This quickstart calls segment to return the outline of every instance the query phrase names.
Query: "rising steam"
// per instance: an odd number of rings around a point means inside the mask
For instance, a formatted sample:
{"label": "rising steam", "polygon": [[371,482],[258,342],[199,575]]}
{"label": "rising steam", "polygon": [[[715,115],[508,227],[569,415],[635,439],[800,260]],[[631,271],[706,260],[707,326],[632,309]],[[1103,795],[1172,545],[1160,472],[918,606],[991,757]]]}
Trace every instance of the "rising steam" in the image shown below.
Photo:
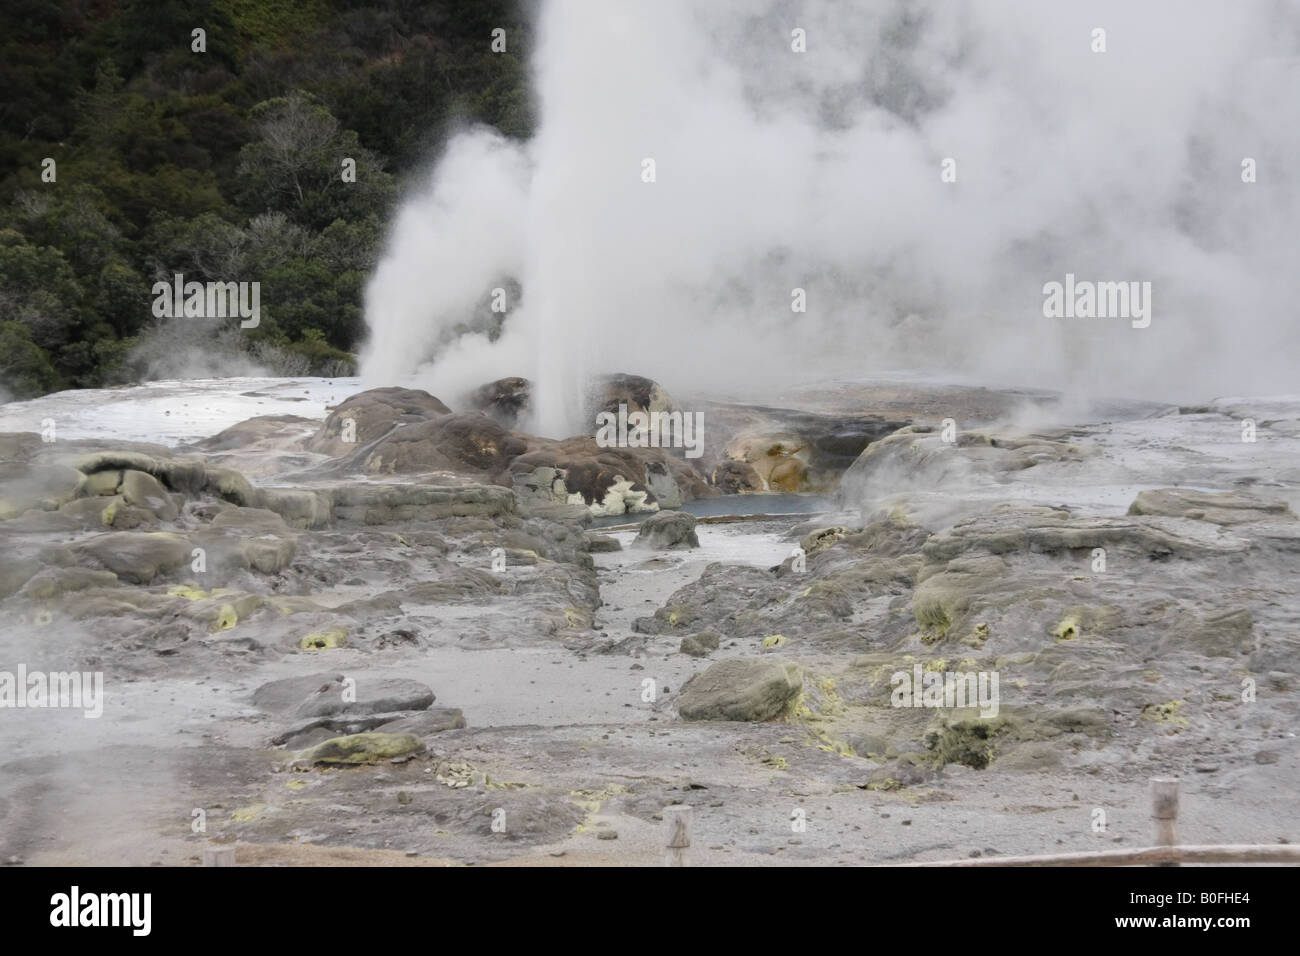
{"label": "rising steam", "polygon": [[[451,141],[426,191],[403,207],[367,295],[368,340],[361,371],[371,385],[410,378],[446,398],[495,377],[521,374],[535,379],[536,429],[553,435],[591,430],[581,418],[583,383],[596,373],[625,370],[657,378],[672,390],[763,394],[782,384],[900,368],[956,379],[1170,399],[1228,392],[1292,390],[1300,339],[1293,317],[1300,280],[1294,261],[1297,201],[1295,156],[1300,152],[1300,6],[1281,3],[1172,2],[1057,4],[1026,0],[865,3],[654,0],[613,4],[552,1],[539,13],[534,78],[542,112],[539,134],[523,147],[477,129]],[[1152,282],[1153,322],[1142,330],[1121,319],[1050,319],[1043,316],[1043,286],[1071,272],[1086,280]],[[518,281],[502,326],[482,321],[491,290]],[[807,313],[790,310],[794,288],[806,289]],[[957,182],[940,181],[945,158],[956,160]],[[1244,159],[1255,160],[1258,182],[1242,182]],[[791,50],[795,28],[806,31],[806,53]],[[656,161],[656,182],[641,181],[645,158]],[[1106,52],[1093,52],[1095,28],[1105,29]]]}

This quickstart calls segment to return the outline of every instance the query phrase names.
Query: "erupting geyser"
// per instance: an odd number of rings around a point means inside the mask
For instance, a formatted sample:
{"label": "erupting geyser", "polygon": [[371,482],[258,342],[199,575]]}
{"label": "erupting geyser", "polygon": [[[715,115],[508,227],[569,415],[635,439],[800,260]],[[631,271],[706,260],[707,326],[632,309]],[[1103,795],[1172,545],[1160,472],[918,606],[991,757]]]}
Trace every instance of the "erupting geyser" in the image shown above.
{"label": "erupting geyser", "polygon": [[[1300,289],[1292,258],[1300,100],[1277,92],[1295,86],[1300,11],[1280,4],[1214,5],[1214,16],[1192,15],[1184,3],[1099,3],[1067,10],[1039,3],[884,3],[845,14],[838,4],[677,3],[548,4],[540,11],[534,69],[541,128],[527,144],[470,129],[452,140],[424,192],[404,207],[366,297],[370,336],[362,371],[370,385],[409,379],[445,397],[507,374],[535,380],[533,429],[552,436],[591,430],[583,409],[584,384],[594,375],[626,368],[677,389],[768,392],[781,383],[899,368],[1000,382],[1156,397],[1288,387],[1297,346],[1289,315]],[[1043,315],[1043,287],[1067,274],[1152,284],[1155,309],[1148,325]],[[511,290],[503,323],[475,326],[495,288]]]}

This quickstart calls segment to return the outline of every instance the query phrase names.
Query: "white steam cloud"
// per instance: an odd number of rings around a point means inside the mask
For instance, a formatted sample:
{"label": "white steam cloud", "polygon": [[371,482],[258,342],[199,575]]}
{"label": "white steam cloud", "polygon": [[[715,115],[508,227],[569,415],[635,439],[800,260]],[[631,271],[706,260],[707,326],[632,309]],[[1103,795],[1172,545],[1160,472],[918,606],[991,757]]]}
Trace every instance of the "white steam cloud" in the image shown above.
{"label": "white steam cloud", "polygon": [[[1190,400],[1224,392],[1293,390],[1300,338],[1295,318],[1300,276],[1294,261],[1300,121],[1300,4],[1185,0],[1057,4],[1031,0],[858,3],[722,0],[586,3],[553,0],[539,13],[534,78],[542,115],[537,137],[521,147],[479,130],[452,141],[426,192],[403,207],[367,295],[368,340],[361,373],[373,385],[410,378],[450,401],[463,389],[507,374],[533,377],[537,430],[556,435],[591,430],[581,418],[584,383],[594,374],[626,370],[657,378],[672,391],[768,393],[783,384],[901,369],[953,379],[1052,387],[1075,393]],[[1152,325],[1135,330],[1126,318],[1045,318],[1043,286],[1068,274],[1087,281],[1152,283]],[[519,283],[502,328],[487,332],[473,322],[506,278]],[[807,313],[790,310],[794,288],[806,289]],[[956,160],[956,183],[940,179],[947,158]],[[806,53],[791,49],[795,28],[806,33]],[[1257,166],[1257,182],[1241,180],[1247,157]],[[646,158],[655,161],[656,182],[641,181]],[[1097,28],[1105,30],[1105,52],[1094,52]]]}

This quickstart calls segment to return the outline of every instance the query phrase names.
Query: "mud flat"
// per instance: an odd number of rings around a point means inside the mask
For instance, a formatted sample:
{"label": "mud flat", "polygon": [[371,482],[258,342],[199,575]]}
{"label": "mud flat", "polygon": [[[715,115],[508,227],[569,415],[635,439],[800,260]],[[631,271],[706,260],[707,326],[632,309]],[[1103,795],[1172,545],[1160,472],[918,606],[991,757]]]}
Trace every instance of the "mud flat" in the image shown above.
{"label": "mud flat", "polygon": [[[658,865],[661,810],[677,802],[695,806],[693,858],[702,865],[880,863],[1141,846],[1148,841],[1147,779],[1158,774],[1182,777],[1181,839],[1199,843],[1270,843],[1300,839],[1297,811],[1300,620],[1300,398],[1222,399],[1189,409],[1120,404],[1061,422],[1048,396],[918,385],[824,386],[769,403],[714,402],[704,414],[719,427],[701,460],[539,439],[500,419],[406,390],[363,391],[354,383],[248,381],[59,395],[0,409],[0,669],[103,674],[102,717],[71,707],[0,707],[0,863],[194,865],[208,845],[235,844],[241,863],[347,865]],[[997,708],[941,699],[898,707],[900,679],[923,675],[997,675]],[[689,515],[766,514],[771,503],[814,512],[713,523]],[[60,425],[55,442],[40,437],[44,418]]]}

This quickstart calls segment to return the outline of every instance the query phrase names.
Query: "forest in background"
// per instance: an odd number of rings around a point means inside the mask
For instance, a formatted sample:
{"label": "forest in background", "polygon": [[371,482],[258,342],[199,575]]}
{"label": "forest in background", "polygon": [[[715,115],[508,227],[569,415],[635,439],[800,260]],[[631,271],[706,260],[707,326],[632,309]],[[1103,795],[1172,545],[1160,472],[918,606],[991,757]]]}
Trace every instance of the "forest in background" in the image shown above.
{"label": "forest in background", "polygon": [[[32,397],[55,390],[121,384],[180,369],[181,354],[193,350],[194,324],[152,316],[153,282],[181,272],[187,281],[260,281],[262,316],[257,329],[224,328],[207,336],[200,351],[212,360],[239,358],[276,374],[350,374],[364,330],[362,294],[385,240],[386,225],[403,190],[426,174],[449,132],[462,125],[487,123],[508,137],[527,138],[533,130],[534,110],[528,87],[526,13],[511,0],[44,0],[6,0],[0,12],[0,320],[0,400]],[[342,159],[356,162],[356,183],[343,183]],[[492,52],[492,31],[506,30],[506,52]],[[192,51],[194,29],[205,30],[206,53]],[[54,159],[55,182],[41,179],[45,159]]]}

